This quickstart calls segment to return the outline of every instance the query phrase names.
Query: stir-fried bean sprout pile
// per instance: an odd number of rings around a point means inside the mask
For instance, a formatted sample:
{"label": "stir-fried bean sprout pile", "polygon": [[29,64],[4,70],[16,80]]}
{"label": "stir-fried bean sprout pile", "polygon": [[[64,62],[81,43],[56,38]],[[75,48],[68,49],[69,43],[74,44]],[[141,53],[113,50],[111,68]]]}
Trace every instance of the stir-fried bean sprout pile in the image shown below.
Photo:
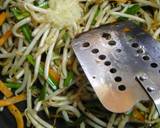
{"label": "stir-fried bean sprout pile", "polygon": [[[61,127],[100,128],[111,128],[115,127],[122,128],[131,123],[136,125],[136,127],[149,127],[160,128],[160,119],[154,105],[150,102],[143,102],[136,104],[134,108],[128,112],[120,114],[111,113],[104,108],[98,100],[92,88],[86,78],[79,65],[71,47],[71,42],[74,37],[79,34],[101,25],[126,20],[131,20],[144,27],[146,31],[150,33],[156,40],[160,40],[160,0],[0,0],[0,28],[1,26],[0,37],[0,90],[4,97],[0,101],[0,110],[3,111],[3,107],[7,107],[11,113],[15,117],[18,128],[28,127],[47,128],[56,128],[59,121],[64,123]],[[15,104],[22,101],[26,102],[26,107],[24,111],[20,111],[18,107]],[[44,116],[40,116],[42,112]],[[26,117],[26,121],[22,120]]]}

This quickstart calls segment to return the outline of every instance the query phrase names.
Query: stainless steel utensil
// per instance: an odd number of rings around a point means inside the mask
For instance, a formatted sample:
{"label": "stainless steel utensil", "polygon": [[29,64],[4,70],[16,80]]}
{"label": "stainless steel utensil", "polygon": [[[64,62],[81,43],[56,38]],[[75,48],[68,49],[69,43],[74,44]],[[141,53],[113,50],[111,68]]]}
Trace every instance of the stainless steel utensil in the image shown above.
{"label": "stainless steel utensil", "polygon": [[144,100],[148,100],[152,99],[156,106],[158,111],[160,112],[160,78],[159,80],[160,72],[160,44],[156,41],[148,34],[142,30],[140,26],[138,26],[131,22],[127,21],[128,22],[122,22],[115,24],[105,25],[87,32],[83,33],[73,40],[72,46],[77,57],[86,75],[97,95],[102,104],[110,111],[119,113],[128,111],[138,102]]}

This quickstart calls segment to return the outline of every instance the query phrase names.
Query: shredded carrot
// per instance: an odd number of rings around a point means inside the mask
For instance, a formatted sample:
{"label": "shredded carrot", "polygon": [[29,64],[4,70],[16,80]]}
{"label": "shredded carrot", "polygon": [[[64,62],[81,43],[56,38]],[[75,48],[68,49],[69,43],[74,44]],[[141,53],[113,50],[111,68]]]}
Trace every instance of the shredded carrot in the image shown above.
{"label": "shredded carrot", "polygon": [[6,106],[20,102],[25,100],[26,98],[26,94],[22,93],[22,94],[15,96],[13,96],[13,97],[1,100],[0,101],[0,107],[2,107]]}
{"label": "shredded carrot", "polygon": [[60,78],[60,76],[55,69],[49,68],[49,74],[54,80],[58,82]]}
{"label": "shredded carrot", "polygon": [[2,25],[7,17],[7,13],[6,12],[2,12],[0,15],[0,27]]}
{"label": "shredded carrot", "polygon": [[5,34],[1,36],[0,39],[0,46],[2,46],[8,39],[12,34],[12,32],[10,28],[8,31],[4,33]]}
{"label": "shredded carrot", "polygon": [[[18,108],[14,105],[9,105],[8,108],[11,113],[15,118],[17,123],[17,128],[24,128],[24,123],[22,115]],[[1,80],[0,82],[0,91],[8,98],[12,96],[13,94]]]}
{"label": "shredded carrot", "polygon": [[144,115],[139,111],[136,109],[135,108],[132,114],[133,118],[134,118],[140,121],[144,121],[145,119]]}
{"label": "shredded carrot", "polygon": [[17,128],[24,128],[24,123],[22,115],[18,108],[14,105],[9,105],[8,108],[11,113],[15,118],[17,123]]}
{"label": "shredded carrot", "polygon": [[14,94],[7,88],[9,87],[5,86],[5,85],[0,79],[0,90],[6,97],[10,97]]}

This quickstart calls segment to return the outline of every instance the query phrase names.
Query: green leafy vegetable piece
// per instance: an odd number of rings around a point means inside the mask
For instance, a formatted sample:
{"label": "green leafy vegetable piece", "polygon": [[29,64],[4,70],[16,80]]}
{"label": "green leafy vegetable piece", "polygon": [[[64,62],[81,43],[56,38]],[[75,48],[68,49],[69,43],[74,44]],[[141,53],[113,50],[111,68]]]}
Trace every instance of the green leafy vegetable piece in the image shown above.
{"label": "green leafy vegetable piece", "polygon": [[46,90],[46,86],[43,86],[43,87],[40,92],[39,99],[40,101],[45,99]]}
{"label": "green leafy vegetable piece", "polygon": [[134,15],[138,13],[140,9],[140,6],[136,4],[133,5],[127,9],[125,13],[128,14]]}
{"label": "green leafy vegetable piece", "polygon": [[[56,90],[57,88],[56,84],[57,86],[57,82],[54,80],[49,76],[47,80],[48,83],[53,90]],[[35,62],[32,56],[33,55],[28,55],[27,57],[27,61],[34,66],[35,64]],[[39,70],[39,75],[43,77],[44,77],[44,68],[41,63]]]}
{"label": "green leafy vegetable piece", "polygon": [[68,86],[73,82],[74,78],[74,73],[71,71],[69,71],[67,77],[64,81],[64,86]]}
{"label": "green leafy vegetable piece", "polygon": [[[17,20],[19,21],[31,15],[30,14],[30,13],[26,11],[18,9],[19,8],[12,8],[11,11]],[[27,24],[24,25],[20,28],[25,38],[28,42],[31,42],[32,39],[31,30],[30,26]]]}
{"label": "green leafy vegetable piece", "polygon": [[[134,15],[138,13],[140,9],[140,6],[136,4],[133,5],[129,7],[128,8],[125,12],[127,14]],[[119,20],[124,20],[129,19],[124,17],[119,17]]]}
{"label": "green leafy vegetable piece", "polygon": [[31,15],[30,14],[30,13],[26,11],[22,11],[17,8],[12,8],[11,11],[17,20],[19,21]]}
{"label": "green leafy vegetable piece", "polygon": [[23,25],[23,27],[22,25],[21,30],[25,38],[28,42],[31,42],[32,40],[32,36],[31,32],[32,34],[30,26],[27,24]]}
{"label": "green leafy vegetable piece", "polygon": [[20,83],[10,82],[5,82],[5,85],[9,88],[13,89],[17,89],[22,85]]}
{"label": "green leafy vegetable piece", "polygon": [[48,2],[47,1],[43,2],[39,2],[35,1],[34,4],[34,5],[39,7],[42,8],[46,9],[49,8]]}

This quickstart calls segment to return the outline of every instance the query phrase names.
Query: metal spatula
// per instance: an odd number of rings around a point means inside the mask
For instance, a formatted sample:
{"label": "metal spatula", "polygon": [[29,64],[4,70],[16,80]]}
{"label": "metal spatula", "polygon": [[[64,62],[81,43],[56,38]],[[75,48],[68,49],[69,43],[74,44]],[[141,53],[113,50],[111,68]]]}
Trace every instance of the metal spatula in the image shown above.
{"label": "metal spatula", "polygon": [[81,34],[73,41],[72,46],[77,57],[86,75],[97,95],[102,104],[109,110],[113,112],[119,112],[117,113],[125,112],[129,110],[138,102],[144,100],[148,100],[152,99],[156,106],[159,112],[160,112],[160,57],[160,44],[153,39],[150,35],[145,32],[138,26],[133,23],[128,21],[129,22],[122,22],[115,24],[105,25],[87,32]]}

